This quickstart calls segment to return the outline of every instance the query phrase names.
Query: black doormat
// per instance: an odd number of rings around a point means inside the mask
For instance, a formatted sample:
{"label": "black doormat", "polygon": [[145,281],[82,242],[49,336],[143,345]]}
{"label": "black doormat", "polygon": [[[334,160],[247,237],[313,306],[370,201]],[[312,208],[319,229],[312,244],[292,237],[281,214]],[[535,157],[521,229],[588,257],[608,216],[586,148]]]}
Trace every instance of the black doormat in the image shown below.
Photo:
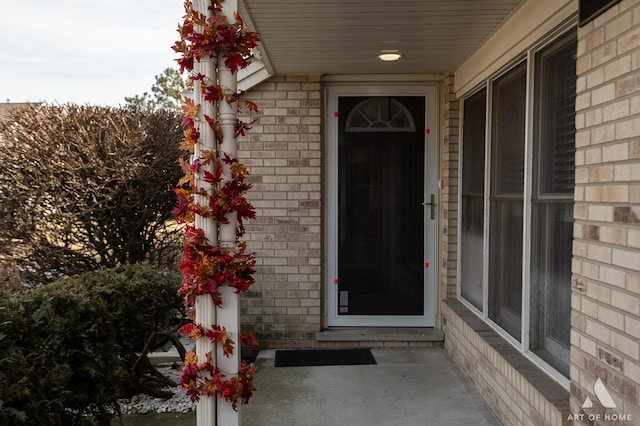
{"label": "black doormat", "polygon": [[377,364],[369,348],[357,348],[355,349],[330,349],[308,350],[276,350],[275,361],[275,367],[323,366],[328,365],[356,365]]}

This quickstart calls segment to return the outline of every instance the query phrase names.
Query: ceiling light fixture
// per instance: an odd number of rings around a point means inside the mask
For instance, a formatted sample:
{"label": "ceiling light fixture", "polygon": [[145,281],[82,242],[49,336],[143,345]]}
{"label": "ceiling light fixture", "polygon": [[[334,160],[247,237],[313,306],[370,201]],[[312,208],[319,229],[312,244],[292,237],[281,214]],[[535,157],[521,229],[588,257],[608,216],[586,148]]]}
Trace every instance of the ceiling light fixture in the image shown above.
{"label": "ceiling light fixture", "polygon": [[377,56],[380,60],[388,62],[392,61],[396,61],[400,59],[403,55],[401,54],[399,50],[381,50],[379,55]]}

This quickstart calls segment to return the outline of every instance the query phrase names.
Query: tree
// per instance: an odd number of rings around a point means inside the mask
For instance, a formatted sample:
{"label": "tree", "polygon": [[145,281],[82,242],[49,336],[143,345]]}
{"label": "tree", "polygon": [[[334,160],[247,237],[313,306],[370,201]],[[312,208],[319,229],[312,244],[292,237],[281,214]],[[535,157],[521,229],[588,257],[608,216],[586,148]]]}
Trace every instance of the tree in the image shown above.
{"label": "tree", "polygon": [[180,115],[174,111],[144,109],[132,107],[116,108],[71,105],[53,105],[31,106],[13,111],[7,121],[0,127],[0,262],[17,264],[33,285],[104,266],[108,267],[145,261],[161,266],[174,265],[179,255],[179,233],[172,215],[175,198],[172,190],[182,173],[178,161],[181,154],[177,145],[181,138]]}
{"label": "tree", "polygon": [[132,97],[124,97],[127,105],[142,107],[152,109],[166,108],[170,110],[181,111],[182,99],[182,95],[187,89],[187,82],[182,77],[178,70],[173,68],[166,68],[161,75],[155,75],[155,82],[151,88],[151,93],[145,92],[141,95],[136,95]]}

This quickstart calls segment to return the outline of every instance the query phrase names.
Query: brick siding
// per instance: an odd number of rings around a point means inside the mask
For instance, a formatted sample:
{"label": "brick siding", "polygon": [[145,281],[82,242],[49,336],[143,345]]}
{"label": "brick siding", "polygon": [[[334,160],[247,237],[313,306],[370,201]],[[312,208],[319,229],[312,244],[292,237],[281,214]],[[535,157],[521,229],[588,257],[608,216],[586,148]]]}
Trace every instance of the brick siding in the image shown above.
{"label": "brick siding", "polygon": [[323,295],[321,286],[322,230],[321,198],[322,194],[321,84],[319,76],[276,76],[247,92],[247,99],[254,101],[260,108],[259,120],[247,134],[239,140],[239,156],[249,168],[253,185],[248,197],[256,208],[257,218],[248,224],[246,237],[250,249],[257,253],[258,262],[255,285],[241,300],[241,316],[244,330],[255,332],[264,347],[310,347],[316,333],[321,327]]}
{"label": "brick siding", "polygon": [[[572,288],[571,408],[573,413],[585,413],[585,424],[637,424],[640,419],[639,395],[640,377],[640,217],[640,39],[640,1],[624,0],[578,30],[576,142],[576,173],[574,245]],[[605,410],[594,395],[594,384],[598,377],[603,381],[618,408]],[[603,421],[605,414],[631,415],[632,421],[615,423]],[[593,402],[593,408],[582,410],[581,406],[588,395]],[[600,415],[601,421],[588,422],[587,414]]]}
{"label": "brick siding", "polygon": [[561,426],[567,424],[569,406],[566,390],[543,373],[521,353],[516,350],[488,325],[456,300],[447,300],[443,305],[442,313],[445,336],[445,347],[459,366],[470,376],[479,392],[504,425],[549,426]]}
{"label": "brick siding", "polygon": [[440,244],[441,260],[440,289],[439,295],[441,300],[445,299],[456,298],[457,271],[458,183],[459,155],[459,102],[454,91],[454,74],[447,74],[441,82],[440,122],[441,142],[441,173],[440,178],[441,182],[440,205]]}

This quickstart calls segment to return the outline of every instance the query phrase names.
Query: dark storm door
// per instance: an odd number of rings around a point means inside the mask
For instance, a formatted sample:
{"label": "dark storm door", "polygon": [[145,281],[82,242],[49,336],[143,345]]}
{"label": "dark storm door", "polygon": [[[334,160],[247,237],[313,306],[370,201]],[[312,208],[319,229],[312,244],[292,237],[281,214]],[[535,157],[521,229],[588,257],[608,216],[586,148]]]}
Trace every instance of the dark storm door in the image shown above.
{"label": "dark storm door", "polygon": [[335,157],[335,242],[336,258],[333,300],[337,324],[382,326],[399,325],[428,325],[431,297],[427,297],[427,273],[429,263],[425,238],[432,218],[431,193],[427,189],[427,137],[430,132],[427,126],[426,96],[409,94],[381,94],[376,96],[360,95],[342,95],[336,97],[338,114],[334,114],[337,142],[332,153]]}

